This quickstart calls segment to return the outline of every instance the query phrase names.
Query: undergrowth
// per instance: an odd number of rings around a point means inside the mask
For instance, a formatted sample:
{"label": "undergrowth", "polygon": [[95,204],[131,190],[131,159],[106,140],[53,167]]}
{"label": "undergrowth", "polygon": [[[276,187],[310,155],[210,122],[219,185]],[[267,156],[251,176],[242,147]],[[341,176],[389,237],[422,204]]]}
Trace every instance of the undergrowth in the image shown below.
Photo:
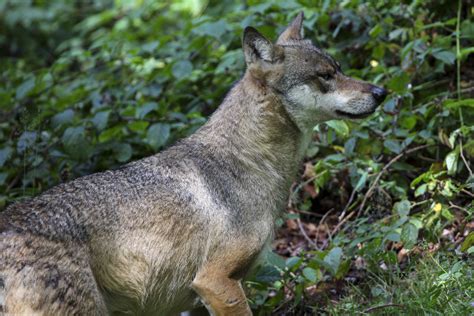
{"label": "undergrowth", "polygon": [[472,314],[474,301],[474,263],[449,252],[426,253],[422,258],[413,261],[399,273],[368,273],[361,285],[349,285],[346,290],[346,294],[339,300],[335,302],[328,301],[325,309],[321,310],[321,314],[338,315],[356,315],[361,314],[388,315],[467,315]]}

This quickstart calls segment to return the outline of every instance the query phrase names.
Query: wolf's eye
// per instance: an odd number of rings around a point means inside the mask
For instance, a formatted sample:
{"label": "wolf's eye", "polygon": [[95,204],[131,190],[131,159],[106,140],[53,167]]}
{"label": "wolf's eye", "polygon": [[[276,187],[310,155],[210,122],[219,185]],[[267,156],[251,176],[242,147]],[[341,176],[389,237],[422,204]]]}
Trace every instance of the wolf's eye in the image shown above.
{"label": "wolf's eye", "polygon": [[333,78],[333,76],[331,74],[327,73],[325,74],[320,74],[319,77],[326,81],[327,81]]}

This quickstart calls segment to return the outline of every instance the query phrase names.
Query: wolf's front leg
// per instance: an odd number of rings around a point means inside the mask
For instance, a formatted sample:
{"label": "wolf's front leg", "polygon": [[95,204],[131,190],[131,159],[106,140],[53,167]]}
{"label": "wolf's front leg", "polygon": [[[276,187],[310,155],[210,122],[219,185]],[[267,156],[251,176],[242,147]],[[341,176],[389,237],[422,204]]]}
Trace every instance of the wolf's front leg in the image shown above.
{"label": "wolf's front leg", "polygon": [[192,283],[192,288],[196,291],[211,314],[215,316],[248,316],[252,314],[242,287],[240,279],[244,276],[260,252],[263,246],[262,240],[266,239],[253,236],[246,236],[245,240],[236,238],[232,244],[220,245],[220,250],[213,254],[198,271]]}
{"label": "wolf's front leg", "polygon": [[206,271],[197,275],[192,284],[192,286],[201,298],[206,306],[210,311],[212,315],[219,316],[247,316],[252,314],[241,285],[240,280],[233,279],[217,270],[206,269]]}

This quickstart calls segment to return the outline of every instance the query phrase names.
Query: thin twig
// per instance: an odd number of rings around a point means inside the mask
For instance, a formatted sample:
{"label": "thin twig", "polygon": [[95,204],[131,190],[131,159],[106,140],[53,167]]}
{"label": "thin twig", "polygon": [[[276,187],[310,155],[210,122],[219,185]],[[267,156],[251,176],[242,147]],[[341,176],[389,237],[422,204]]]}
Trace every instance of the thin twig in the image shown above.
{"label": "thin twig", "polygon": [[411,205],[411,209],[413,209],[417,206],[425,204],[432,201],[431,199],[426,199],[428,200],[424,200],[419,202],[415,202]]}
{"label": "thin twig", "polygon": [[293,189],[293,188],[295,184],[294,183],[290,189],[290,196],[288,202],[288,207],[291,207],[293,204],[293,202],[298,192],[306,185],[311,182],[315,180],[315,178],[319,175],[316,175],[300,183]]}
{"label": "thin twig", "polygon": [[316,243],[313,242],[307,234],[302,224],[300,219],[298,217],[296,220],[300,230],[303,236],[315,249],[320,250]]}
{"label": "thin twig", "polygon": [[461,193],[462,192],[468,195],[473,198],[474,198],[474,194],[464,189],[461,189]]}
{"label": "thin twig", "polygon": [[465,157],[463,153],[463,144],[461,139],[460,142],[460,155],[465,165],[469,172],[470,177],[473,177],[473,173],[470,167],[468,162]]}
{"label": "thin twig", "polygon": [[[319,234],[320,226],[325,225],[324,222],[330,213],[334,211],[334,208],[331,208],[330,210],[326,212],[318,224],[318,230],[314,241],[316,246],[319,240]],[[323,244],[323,249],[324,247],[324,242]],[[326,226],[328,229],[327,225]],[[320,250],[319,248],[318,250]]]}
{"label": "thin twig", "polygon": [[393,307],[404,308],[405,306],[400,304],[388,303],[390,304],[386,304],[372,307],[365,310],[364,309],[364,313],[370,313],[377,310],[389,307]]}
{"label": "thin twig", "polygon": [[338,219],[339,219],[339,221],[343,219],[345,215],[354,198],[357,191],[355,187],[352,191],[352,192],[349,199],[344,208],[341,214]]}
{"label": "thin twig", "polygon": [[322,215],[317,213],[311,212],[295,209],[294,211],[298,212],[298,213],[307,215],[317,217],[325,217]]}
{"label": "thin twig", "polygon": [[323,224],[326,219],[329,215],[331,213],[334,211],[334,208],[331,208],[330,210],[326,212],[319,223],[319,225]]}
{"label": "thin twig", "polygon": [[16,185],[21,179],[23,175],[20,173],[19,172],[9,184],[6,189],[5,192],[9,192],[12,188],[16,186]]}
{"label": "thin twig", "polygon": [[433,145],[422,145],[405,151],[399,154],[387,163],[377,176],[374,181],[365,195],[361,204],[358,211],[358,217],[361,214],[369,197],[371,196],[375,188],[380,180],[382,176],[391,166],[394,163],[404,156],[419,150],[425,149],[426,148],[431,146]]}
{"label": "thin twig", "polygon": [[291,208],[293,204],[292,201],[293,191],[295,187],[298,184],[295,182],[293,182],[290,188],[289,192],[289,196],[287,204],[287,208]]}
{"label": "thin twig", "polygon": [[456,205],[450,201],[447,202],[449,203],[451,208],[457,209],[463,211],[467,213],[469,213],[467,209],[464,208],[457,205]]}
{"label": "thin twig", "polygon": [[347,215],[342,221],[340,221],[332,231],[330,235],[332,239],[332,237],[340,228],[341,227],[351,218],[356,214],[356,211],[353,211]]}

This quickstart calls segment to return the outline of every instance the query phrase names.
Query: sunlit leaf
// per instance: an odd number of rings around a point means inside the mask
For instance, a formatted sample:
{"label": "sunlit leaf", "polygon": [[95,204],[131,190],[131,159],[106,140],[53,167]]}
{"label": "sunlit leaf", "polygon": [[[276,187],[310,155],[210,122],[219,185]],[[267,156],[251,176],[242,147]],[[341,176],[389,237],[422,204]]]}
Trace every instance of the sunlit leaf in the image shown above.
{"label": "sunlit leaf", "polygon": [[349,133],[349,127],[344,121],[340,120],[330,120],[332,121],[327,121],[326,124],[331,128],[335,130],[339,135],[343,136],[347,136]]}
{"label": "sunlit leaf", "polygon": [[446,156],[445,160],[446,166],[448,173],[448,175],[452,175],[456,174],[457,170],[457,166],[459,158],[459,147],[456,148],[456,149],[452,151]]}

